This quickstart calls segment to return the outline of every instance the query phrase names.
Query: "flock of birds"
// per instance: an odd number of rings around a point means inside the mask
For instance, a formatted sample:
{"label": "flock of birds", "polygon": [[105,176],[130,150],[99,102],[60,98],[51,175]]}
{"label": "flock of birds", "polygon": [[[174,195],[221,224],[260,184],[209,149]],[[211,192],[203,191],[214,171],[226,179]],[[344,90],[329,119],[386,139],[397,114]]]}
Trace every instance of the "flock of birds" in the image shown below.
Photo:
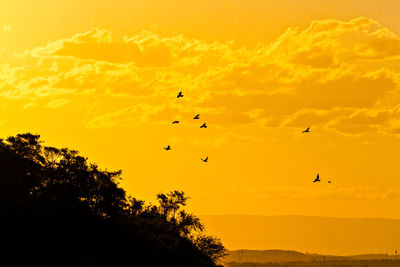
{"label": "flock of birds", "polygon": [[[182,92],[183,91],[180,91],[177,96],[178,99],[183,97],[184,96]],[[194,115],[196,116],[192,118],[195,120],[201,119],[200,118],[200,114],[196,114],[198,115]],[[168,150],[172,150],[171,146],[169,145],[166,147],[163,148],[168,151]],[[207,128],[207,124],[205,123],[204,123],[199,127],[202,128]],[[204,162],[208,162],[208,155],[205,159],[201,158],[202,161]],[[181,122],[177,120],[176,120],[171,123],[173,124],[178,124]]]}
{"label": "flock of birds", "polygon": [[[313,182],[313,183],[320,182],[321,182],[320,178],[318,173],[317,176]],[[183,91],[180,91],[177,96],[178,99],[183,97],[184,96],[182,92]],[[310,132],[310,128],[309,126],[306,130],[302,131],[302,133],[308,133]],[[170,145],[166,146],[168,147],[164,147],[165,151],[166,149],[167,151],[172,149]],[[207,124],[205,123],[204,123],[199,127],[202,128],[207,128]],[[198,120],[196,119],[200,119],[200,114],[197,114],[193,119]],[[201,160],[204,162],[208,162],[208,156],[204,159],[201,158]],[[177,120],[176,120],[171,123],[173,124],[177,124],[181,123]],[[328,179],[328,183],[331,183],[330,179],[329,181]]]}

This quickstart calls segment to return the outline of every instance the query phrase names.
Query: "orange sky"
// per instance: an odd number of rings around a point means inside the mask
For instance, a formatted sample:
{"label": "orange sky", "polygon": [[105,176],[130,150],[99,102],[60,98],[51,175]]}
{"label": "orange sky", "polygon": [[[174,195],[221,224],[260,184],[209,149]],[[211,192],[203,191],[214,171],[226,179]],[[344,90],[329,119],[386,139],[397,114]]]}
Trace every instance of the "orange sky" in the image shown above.
{"label": "orange sky", "polygon": [[[399,218],[400,190],[400,108],[399,104],[400,64],[400,5],[398,1],[337,1],[293,1],[177,0],[173,1],[43,0],[5,0],[0,10],[0,133],[2,137],[28,131],[41,134],[47,145],[64,146],[78,150],[103,167],[123,170],[123,186],[135,196],[154,202],[157,192],[182,188],[191,198],[188,208],[196,214],[244,214],[277,215],[290,214],[337,217],[380,217]],[[318,172],[323,182],[316,184],[311,183]],[[174,97],[182,89],[185,97],[178,100]],[[208,122],[208,129],[199,129],[200,122]],[[168,152],[161,149],[169,143],[174,150]],[[199,122],[191,119],[197,113],[202,114]],[[311,127],[311,134],[300,133],[306,127]],[[209,162],[205,164],[199,158],[209,156]],[[181,124],[172,126],[171,121],[180,119]]]}

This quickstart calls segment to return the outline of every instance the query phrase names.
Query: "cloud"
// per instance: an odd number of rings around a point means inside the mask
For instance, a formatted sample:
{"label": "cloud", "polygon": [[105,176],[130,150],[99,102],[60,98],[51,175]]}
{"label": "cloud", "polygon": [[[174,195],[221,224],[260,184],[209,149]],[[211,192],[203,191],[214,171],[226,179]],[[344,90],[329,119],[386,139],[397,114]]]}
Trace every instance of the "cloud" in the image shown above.
{"label": "cloud", "polygon": [[70,102],[70,100],[66,99],[54,99],[50,101],[47,105],[47,107],[52,108],[60,108],[64,106]]}
{"label": "cloud", "polygon": [[24,110],[35,107],[36,105],[37,107],[37,103],[31,102],[28,103],[23,106],[23,108]]}
{"label": "cloud", "polygon": [[5,24],[1,27],[2,31],[7,32],[8,32],[12,31],[12,28],[10,24]]}
{"label": "cloud", "polygon": [[122,126],[131,125],[141,121],[146,121],[149,114],[155,113],[159,111],[163,107],[157,107],[145,104],[139,104],[134,106],[133,106],[110,113],[96,117],[90,120],[86,125],[89,128],[109,128],[118,126]]}
{"label": "cloud", "polygon": [[[251,124],[262,127],[299,127],[321,125],[330,130],[345,134],[360,134],[371,132],[390,134],[400,134],[400,124],[398,119],[397,104],[400,99],[399,89],[400,75],[400,37],[379,22],[366,18],[357,18],[350,21],[328,20],[313,21],[306,29],[289,28],[271,44],[260,44],[253,48],[234,47],[233,43],[209,42],[177,36],[161,37],[155,32],[144,31],[132,36],[115,38],[111,32],[105,29],[94,28],[87,32],[75,34],[71,37],[50,42],[44,46],[32,48],[17,56],[18,65],[5,65],[0,72],[0,95],[9,99],[28,99],[31,103],[34,99],[55,97],[70,100],[77,97],[95,99],[99,107],[91,112],[85,120],[88,127],[113,127],[146,121],[168,121],[172,115],[179,117],[190,116],[194,113],[205,113],[210,122],[221,127],[233,127],[244,124]],[[175,95],[180,90],[184,91],[185,96],[181,102],[176,102]]]}

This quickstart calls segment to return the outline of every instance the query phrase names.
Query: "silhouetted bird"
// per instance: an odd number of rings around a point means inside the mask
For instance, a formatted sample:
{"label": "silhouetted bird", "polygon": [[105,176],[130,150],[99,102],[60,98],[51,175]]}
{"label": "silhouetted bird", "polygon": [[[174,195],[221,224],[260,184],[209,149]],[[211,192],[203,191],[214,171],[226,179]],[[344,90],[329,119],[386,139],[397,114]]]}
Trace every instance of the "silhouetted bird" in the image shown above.
{"label": "silhouetted bird", "polygon": [[306,133],[310,132],[310,130],[309,132],[310,128],[307,128],[307,129],[302,132],[302,133]]}
{"label": "silhouetted bird", "polygon": [[183,96],[182,92],[181,90],[177,96],[177,98],[183,97],[184,95]]}
{"label": "silhouetted bird", "polygon": [[328,181],[328,183],[331,183],[331,181]]}
{"label": "silhouetted bird", "polygon": [[205,159],[200,159],[204,162],[208,162],[208,155]]}
{"label": "silhouetted bird", "polygon": [[206,123],[202,123],[204,124],[199,127],[201,128],[207,128],[207,127]]}
{"label": "silhouetted bird", "polygon": [[172,124],[178,124],[180,122],[178,121],[173,121]]}
{"label": "silhouetted bird", "polygon": [[192,119],[199,119],[200,114],[198,114]]}
{"label": "silhouetted bird", "polygon": [[319,175],[318,173],[317,176],[315,180],[312,182],[316,183],[314,182],[320,182]]}
{"label": "silhouetted bird", "polygon": [[171,150],[171,148],[169,144],[168,146],[163,149],[167,150]]}

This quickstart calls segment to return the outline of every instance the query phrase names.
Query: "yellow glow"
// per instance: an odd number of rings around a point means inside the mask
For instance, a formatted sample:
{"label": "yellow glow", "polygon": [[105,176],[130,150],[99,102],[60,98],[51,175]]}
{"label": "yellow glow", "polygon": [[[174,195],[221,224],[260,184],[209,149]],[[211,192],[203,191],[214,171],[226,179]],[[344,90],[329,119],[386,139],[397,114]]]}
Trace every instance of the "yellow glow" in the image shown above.
{"label": "yellow glow", "polygon": [[[41,134],[47,145],[64,146],[77,150],[103,167],[123,170],[123,187],[139,198],[152,202],[156,193],[173,189],[183,189],[191,198],[189,207],[195,214],[254,214],[267,215],[290,214],[321,216],[400,218],[398,207],[400,196],[400,171],[397,163],[400,155],[399,85],[400,79],[400,6],[398,1],[274,1],[153,0],[149,1],[66,1],[16,1],[6,0],[0,11],[0,134],[4,137],[27,131]],[[311,183],[318,172],[323,180],[319,185]],[[208,122],[208,129],[198,129],[202,122]],[[191,119],[197,113],[202,114],[199,122]],[[183,98],[175,99],[180,89],[185,93]],[[300,133],[307,127],[312,127],[309,134]],[[171,125],[172,120],[181,120],[180,125]],[[207,156],[210,162],[204,163],[199,159]],[[173,151],[162,149],[169,144]]]}

